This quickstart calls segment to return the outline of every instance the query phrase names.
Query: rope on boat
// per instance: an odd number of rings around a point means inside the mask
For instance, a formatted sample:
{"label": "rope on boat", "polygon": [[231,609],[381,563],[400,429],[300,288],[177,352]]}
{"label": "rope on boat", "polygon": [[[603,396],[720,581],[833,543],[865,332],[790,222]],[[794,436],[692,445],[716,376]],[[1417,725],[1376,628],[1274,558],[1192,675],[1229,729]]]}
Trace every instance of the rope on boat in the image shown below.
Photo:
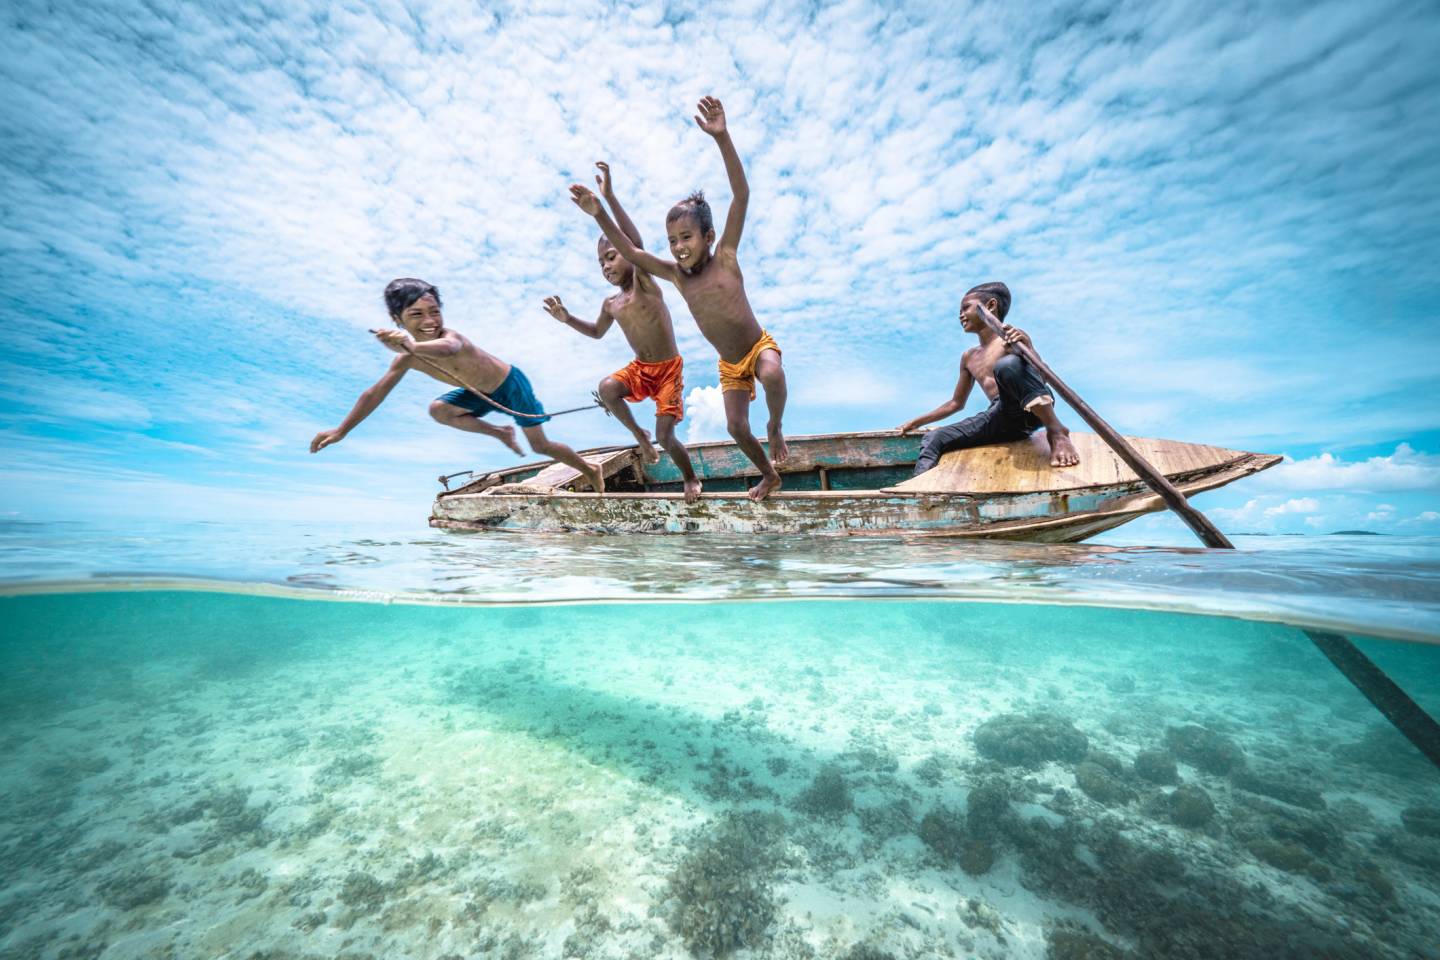
{"label": "rope on boat", "polygon": [[[424,357],[410,351],[409,355],[460,384],[463,388],[480,397],[501,412],[514,416],[526,418],[535,418],[540,416],[553,417],[600,407],[609,415],[609,411],[600,400],[597,390],[592,392],[595,403],[551,413],[525,413],[513,410],[499,403],[487,394],[462,380],[459,376]],[[372,334],[379,331],[371,330]]]}
{"label": "rope on boat", "polygon": [[[485,393],[466,383],[458,376],[425,358],[411,352],[410,356],[453,379],[470,392],[479,396],[498,410],[513,416],[534,417],[538,415],[517,412],[499,403]],[[590,393],[594,401],[592,404],[545,414],[545,416],[552,417],[593,409],[599,406],[608,416],[612,416],[609,408],[603,403],[597,390]],[[441,475],[437,479],[448,492],[449,481],[461,475],[474,475],[474,470],[464,470],[447,475]]]}

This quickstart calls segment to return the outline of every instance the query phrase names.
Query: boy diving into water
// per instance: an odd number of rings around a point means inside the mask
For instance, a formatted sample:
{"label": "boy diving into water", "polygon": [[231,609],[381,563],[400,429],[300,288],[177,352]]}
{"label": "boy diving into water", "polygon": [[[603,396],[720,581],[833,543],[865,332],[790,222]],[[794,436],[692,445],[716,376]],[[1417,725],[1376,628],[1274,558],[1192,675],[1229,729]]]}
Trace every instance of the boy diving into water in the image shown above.
{"label": "boy diving into water", "polygon": [[1004,283],[994,282],[977,285],[963,296],[960,311],[961,329],[978,336],[979,344],[964,351],[961,360],[959,378],[952,398],[930,412],[907,422],[898,428],[902,435],[962,410],[973,385],[978,382],[991,403],[989,409],[951,425],[929,432],[923,441],[914,470],[916,476],[934,467],[942,454],[955,450],[1022,439],[1044,425],[1051,452],[1051,466],[1072,467],[1081,461],[1066,429],[1054,411],[1054,398],[1037,373],[1022,357],[1006,352],[1007,344],[1021,342],[1033,346],[1025,332],[1007,325],[1005,339],[998,337],[979,315],[982,305],[1003,322],[1011,303],[1011,294]]}
{"label": "boy diving into water", "polygon": [[695,121],[719,146],[733,195],[723,232],[712,254],[711,246],[716,240],[710,206],[699,192],[675,205],[667,214],[666,225],[673,262],[639,249],[612,220],[592,191],[578,183],[570,188],[573,201],[596,221],[619,254],[640,270],[673,282],[684,298],[700,330],[719,353],[719,374],[729,433],[760,472],[761,480],[748,492],[751,499],[759,501],[781,487],[780,475],[749,427],[749,407],[755,396],[755,380],[764,385],[769,416],[767,431],[771,456],[777,464],[789,456],[781,428],[787,388],[779,350],[773,338],[760,327],[748,302],[736,255],[748,203],[748,185],[737,153],[728,133],[721,101],[707,96],[700,101]]}
{"label": "boy diving into water", "polygon": [[[636,355],[631,363],[600,381],[598,394],[609,411],[636,437],[644,461],[654,464],[660,459],[649,437],[636,422],[626,403],[654,397],[657,406],[656,437],[680,470],[684,480],[684,500],[688,503],[696,501],[702,489],[685,447],[675,434],[675,424],[683,418],[683,361],[678,353],[672,321],[656,279],[621,256],[608,238],[602,235],[598,242],[598,259],[605,279],[621,289],[603,302],[598,318],[591,323],[572,316],[558,295],[545,298],[544,307],[553,317],[585,335],[599,340],[616,322]],[[614,195],[608,164],[599,161],[596,181],[622,232],[637,249],[643,246],[639,232]]]}
{"label": "boy diving into water", "polygon": [[[522,456],[524,452],[516,441],[514,427],[495,427],[481,419],[502,405],[516,412],[510,415],[520,427],[534,453],[549,456],[581,472],[597,494],[605,491],[602,472],[579,457],[569,446],[547,439],[541,425],[549,419],[522,371],[472,344],[466,337],[444,326],[438,289],[422,280],[405,278],[393,280],[383,292],[391,320],[404,329],[374,331],[378,340],[397,355],[386,372],[373,386],[364,391],[339,427],[316,434],[309,447],[312,454],[340,441],[379,406],[409,370],[416,369],[455,388],[430,404],[430,416],[446,426],[494,437]],[[472,391],[471,387],[494,399],[494,405]]]}

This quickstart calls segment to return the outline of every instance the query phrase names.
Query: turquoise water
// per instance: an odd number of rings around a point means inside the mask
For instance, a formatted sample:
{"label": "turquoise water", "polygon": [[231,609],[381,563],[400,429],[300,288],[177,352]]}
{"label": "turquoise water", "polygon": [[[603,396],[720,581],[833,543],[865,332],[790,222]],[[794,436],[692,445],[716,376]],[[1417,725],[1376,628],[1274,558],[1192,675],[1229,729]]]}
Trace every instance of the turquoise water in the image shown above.
{"label": "turquoise water", "polygon": [[1440,776],[1316,650],[1296,622],[1342,628],[1426,709],[1440,712],[1440,644],[1436,622],[1436,544],[1380,538],[1257,539],[1232,556],[1196,551],[887,542],[522,540],[416,533],[358,538],[327,529],[161,528],[126,533],[12,524],[1,536],[9,595],[0,597],[0,957],[774,957],[779,958],[1440,957]]}

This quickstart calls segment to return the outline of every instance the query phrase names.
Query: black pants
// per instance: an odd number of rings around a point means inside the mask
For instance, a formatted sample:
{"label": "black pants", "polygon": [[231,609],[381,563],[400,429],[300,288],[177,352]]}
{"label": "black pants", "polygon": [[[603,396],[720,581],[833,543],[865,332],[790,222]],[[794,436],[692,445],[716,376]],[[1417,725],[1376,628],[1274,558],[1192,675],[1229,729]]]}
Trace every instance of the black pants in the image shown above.
{"label": "black pants", "polygon": [[993,372],[1000,395],[986,411],[928,433],[922,443],[914,471],[915,476],[934,467],[942,454],[955,450],[1022,439],[1030,435],[1042,422],[1024,407],[1038,396],[1053,396],[1035,370],[1020,356],[1007,354],[996,362]]}

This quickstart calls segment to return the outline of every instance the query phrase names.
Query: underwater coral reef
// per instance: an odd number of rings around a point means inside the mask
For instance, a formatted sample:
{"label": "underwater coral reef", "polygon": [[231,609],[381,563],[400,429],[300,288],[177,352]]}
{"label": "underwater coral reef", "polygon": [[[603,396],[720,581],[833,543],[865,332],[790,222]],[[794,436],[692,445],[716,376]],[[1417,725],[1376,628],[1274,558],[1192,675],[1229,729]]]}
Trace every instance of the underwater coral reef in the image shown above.
{"label": "underwater coral reef", "polygon": [[[0,655],[0,954],[8,958],[155,957],[338,958],[921,958],[1435,958],[1440,917],[1440,793],[1433,769],[1286,626],[1152,613],[933,603],[592,605],[455,610],[191,595],[107,595],[67,610],[57,598],[28,598],[16,638]],[[1440,699],[1434,650],[1393,665],[1419,697]]]}

